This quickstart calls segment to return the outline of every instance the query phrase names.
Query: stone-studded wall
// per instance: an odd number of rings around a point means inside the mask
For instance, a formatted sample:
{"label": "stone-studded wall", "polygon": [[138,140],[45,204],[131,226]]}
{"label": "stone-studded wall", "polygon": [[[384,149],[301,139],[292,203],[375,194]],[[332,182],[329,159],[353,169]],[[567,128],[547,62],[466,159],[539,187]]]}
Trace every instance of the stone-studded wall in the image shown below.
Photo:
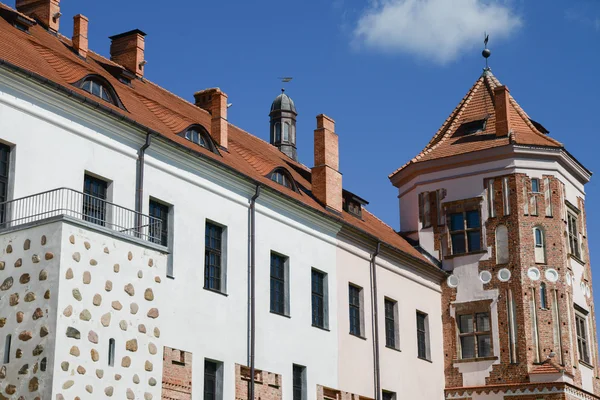
{"label": "stone-studded wall", "polygon": [[[282,385],[281,375],[261,370],[255,369],[255,377],[254,382],[255,398],[265,400],[282,400]],[[235,365],[236,391],[235,400],[244,400],[248,399],[248,391],[251,372],[249,367],[238,364]]]}
{"label": "stone-studded wall", "polygon": [[55,328],[59,262],[61,235],[59,224],[49,224],[0,235],[0,362],[4,361],[6,337],[12,335],[9,364],[0,364],[0,399],[12,398],[17,399],[49,399],[52,388],[52,361],[55,336]]}
{"label": "stone-studded wall", "polygon": [[[160,335],[161,310],[155,307],[155,297],[160,295],[160,282],[165,275],[166,255],[120,239],[68,224],[64,224],[62,235],[62,250],[60,264],[60,294],[58,304],[58,314],[53,399],[92,399],[110,397],[121,399],[159,399],[162,371]],[[109,365],[109,339],[115,340],[114,365]]]}
{"label": "stone-studded wall", "polygon": [[162,399],[167,400],[192,400],[192,353],[168,347],[164,347],[163,358],[162,391]]}

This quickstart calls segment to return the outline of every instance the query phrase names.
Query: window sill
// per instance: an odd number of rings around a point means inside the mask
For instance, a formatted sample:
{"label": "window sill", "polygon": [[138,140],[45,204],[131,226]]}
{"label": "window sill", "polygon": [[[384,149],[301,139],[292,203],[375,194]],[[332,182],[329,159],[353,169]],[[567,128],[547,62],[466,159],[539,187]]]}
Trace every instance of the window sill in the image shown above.
{"label": "window sill", "polygon": [[583,260],[576,256],[572,254],[569,254],[569,257],[577,262],[582,265],[585,266],[586,263]]}
{"label": "window sill", "polygon": [[579,360],[579,363],[591,369],[594,369],[594,366],[587,362],[582,360]]}
{"label": "window sill", "polygon": [[496,356],[492,356],[488,357],[481,357],[475,358],[461,359],[457,359],[453,360],[453,363],[466,363],[471,362],[490,361],[494,361],[498,360],[498,357]]}
{"label": "window sill", "polygon": [[291,316],[286,314],[277,312],[272,310],[270,310],[270,313],[273,314],[284,317],[290,319],[291,319]]}
{"label": "window sill", "polygon": [[328,332],[330,332],[330,330],[328,328],[319,326],[314,324],[312,324],[312,327]]}
{"label": "window sill", "polygon": [[474,255],[480,255],[489,253],[486,251],[488,250],[479,250],[481,251],[469,252],[470,253],[453,254],[444,256],[444,259],[450,259],[454,258],[467,256]]}
{"label": "window sill", "polygon": [[389,346],[386,345],[386,348],[392,350],[399,352],[400,352],[402,351],[398,348]]}
{"label": "window sill", "polygon": [[166,278],[169,279],[173,280],[176,278],[172,275],[168,275],[167,273]]}
{"label": "window sill", "polygon": [[228,294],[220,291],[218,290],[212,289],[205,287],[203,289],[210,292],[218,294],[223,296],[228,297]]}
{"label": "window sill", "polygon": [[416,357],[419,359],[430,363],[434,363],[429,359],[421,357]]}
{"label": "window sill", "polygon": [[350,335],[352,336],[366,341],[367,339],[366,337],[352,333],[353,332],[349,332]]}

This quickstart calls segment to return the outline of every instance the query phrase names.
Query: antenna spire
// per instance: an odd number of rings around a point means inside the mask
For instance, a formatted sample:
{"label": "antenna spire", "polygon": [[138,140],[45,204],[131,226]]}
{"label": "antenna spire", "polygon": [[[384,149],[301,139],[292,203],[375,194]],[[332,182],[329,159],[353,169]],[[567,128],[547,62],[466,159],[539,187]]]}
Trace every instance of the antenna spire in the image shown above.
{"label": "antenna spire", "polygon": [[489,40],[489,36],[485,31],[484,36],[484,50],[482,51],[482,55],[485,59],[486,61],[486,65],[484,71],[489,71],[490,69],[488,65],[488,59],[491,55],[491,51],[487,48],[487,45]]}

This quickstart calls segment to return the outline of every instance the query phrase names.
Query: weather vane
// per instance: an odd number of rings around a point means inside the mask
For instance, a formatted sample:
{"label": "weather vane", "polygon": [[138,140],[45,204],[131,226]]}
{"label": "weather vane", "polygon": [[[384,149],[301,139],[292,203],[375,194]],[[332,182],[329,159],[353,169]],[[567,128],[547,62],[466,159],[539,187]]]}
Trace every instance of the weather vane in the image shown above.
{"label": "weather vane", "polygon": [[[284,84],[292,81],[293,77],[287,76],[285,77],[281,77],[277,78],[280,79]],[[285,92],[285,88],[282,88],[282,93]]]}
{"label": "weather vane", "polygon": [[485,70],[489,70],[488,62],[488,58],[491,56],[491,52],[487,47],[487,46],[489,39],[489,35],[486,33],[484,33],[484,49],[482,52],[482,56],[485,58],[486,62],[486,66]]}

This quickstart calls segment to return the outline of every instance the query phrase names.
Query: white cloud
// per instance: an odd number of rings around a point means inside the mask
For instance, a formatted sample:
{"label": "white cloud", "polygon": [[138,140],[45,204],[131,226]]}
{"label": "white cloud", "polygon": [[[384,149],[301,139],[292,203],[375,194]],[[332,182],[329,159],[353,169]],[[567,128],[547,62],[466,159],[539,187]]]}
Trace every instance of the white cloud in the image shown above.
{"label": "white cloud", "polygon": [[414,54],[443,64],[453,60],[461,53],[482,45],[484,31],[490,34],[490,40],[494,41],[507,37],[521,25],[521,20],[507,4],[489,0],[375,0],[358,20],[354,33],[356,43],[365,47],[387,52],[398,52]]}

